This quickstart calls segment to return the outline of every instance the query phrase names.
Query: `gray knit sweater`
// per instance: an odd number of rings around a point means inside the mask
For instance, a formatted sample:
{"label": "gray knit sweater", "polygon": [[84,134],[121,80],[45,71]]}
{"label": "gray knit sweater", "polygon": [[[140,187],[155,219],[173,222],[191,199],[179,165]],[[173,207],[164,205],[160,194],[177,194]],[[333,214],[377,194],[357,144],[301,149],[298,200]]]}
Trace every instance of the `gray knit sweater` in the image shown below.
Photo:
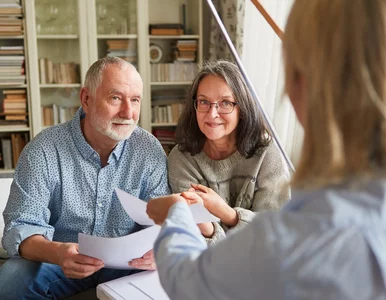
{"label": "gray knit sweater", "polygon": [[[239,223],[234,227],[237,228],[251,221],[257,212],[263,210],[278,210],[290,196],[290,191],[288,184],[290,175],[286,164],[279,150],[275,144],[271,143],[269,146],[259,152],[251,158],[247,159],[237,151],[228,158],[221,160],[212,160],[203,152],[192,157],[188,152],[180,152],[177,145],[171,152],[168,157],[168,162],[169,182],[173,192],[178,193],[186,190],[191,187],[190,183],[198,183],[211,188],[225,200],[231,207],[235,208],[239,218]],[[211,239],[207,239],[209,244],[214,243],[222,237],[228,229],[223,225],[215,224],[215,232]]]}

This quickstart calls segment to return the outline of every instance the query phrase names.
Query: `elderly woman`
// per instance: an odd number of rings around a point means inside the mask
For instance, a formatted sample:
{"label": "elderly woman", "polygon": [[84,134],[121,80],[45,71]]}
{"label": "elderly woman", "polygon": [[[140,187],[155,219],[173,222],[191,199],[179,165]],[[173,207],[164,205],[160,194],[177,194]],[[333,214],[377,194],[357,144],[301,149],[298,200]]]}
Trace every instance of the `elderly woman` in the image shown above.
{"label": "elderly woman", "polygon": [[[337,1],[315,0],[295,0],[285,31],[284,43],[286,91],[305,132],[301,159],[292,183],[293,199],[279,212],[264,212],[243,228],[215,245],[208,247],[194,222],[186,201],[178,194],[149,201],[148,214],[159,224],[165,222],[154,247],[160,280],[171,299],[246,299],[386,299],[386,53],[386,0],[341,0]],[[168,207],[170,207],[167,218],[164,222]]]}
{"label": "elderly woman", "polygon": [[178,146],[173,149],[168,158],[169,182],[174,193],[188,191],[182,194],[191,203],[202,200],[207,209],[221,220],[221,225],[216,223],[199,224],[201,231],[209,243],[214,242],[224,235],[225,230],[250,222],[257,212],[263,210],[278,210],[290,196],[288,185],[289,177],[289,172],[285,162],[280,152],[272,140],[255,101],[252,97],[237,66],[227,61],[219,61],[205,64],[201,69],[192,84],[187,99],[186,108],[181,117],[177,129],[177,140]]}

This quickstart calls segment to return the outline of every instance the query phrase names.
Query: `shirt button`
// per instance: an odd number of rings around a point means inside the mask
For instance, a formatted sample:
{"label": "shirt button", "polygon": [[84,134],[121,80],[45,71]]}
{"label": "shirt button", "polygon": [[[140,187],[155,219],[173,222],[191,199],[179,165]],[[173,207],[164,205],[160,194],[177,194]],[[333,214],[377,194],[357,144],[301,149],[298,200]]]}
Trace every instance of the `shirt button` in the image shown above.
{"label": "shirt button", "polygon": [[101,207],[99,208],[103,207],[103,204],[101,203],[96,204],[99,206],[97,207]]}

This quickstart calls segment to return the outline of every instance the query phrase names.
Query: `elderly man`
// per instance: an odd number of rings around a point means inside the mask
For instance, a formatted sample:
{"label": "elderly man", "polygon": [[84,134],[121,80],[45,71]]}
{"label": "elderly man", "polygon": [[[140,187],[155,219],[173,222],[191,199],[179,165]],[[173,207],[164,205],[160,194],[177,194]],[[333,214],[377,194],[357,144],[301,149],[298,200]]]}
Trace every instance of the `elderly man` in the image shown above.
{"label": "elderly man", "polygon": [[[143,83],[139,74],[132,65],[119,58],[107,57],[99,60],[93,64],[87,72],[84,86],[80,93],[81,107],[71,121],[45,130],[35,137],[26,147],[20,157],[15,173],[8,202],[4,214],[5,228],[2,244],[12,258],[0,268],[0,299],[22,299],[26,298],[39,299],[67,297],[106,281],[130,274],[133,270],[113,270],[104,268],[103,262],[98,259],[79,254],[78,250],[77,237],[79,232],[94,236],[115,237],[126,235],[143,229],[125,213],[113,189],[119,188],[146,201],[152,198],[170,193],[167,180],[166,158],[163,149],[155,137],[137,126],[142,98]],[[152,251],[129,263],[137,269],[151,269],[155,267]]]}

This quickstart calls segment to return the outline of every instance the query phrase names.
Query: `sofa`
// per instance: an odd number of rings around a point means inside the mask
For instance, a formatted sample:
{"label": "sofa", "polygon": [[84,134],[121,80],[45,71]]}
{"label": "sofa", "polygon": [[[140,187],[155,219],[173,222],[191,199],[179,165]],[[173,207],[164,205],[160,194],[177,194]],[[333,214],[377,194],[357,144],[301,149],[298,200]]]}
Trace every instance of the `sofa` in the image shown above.
{"label": "sofa", "polygon": [[[6,205],[8,198],[10,190],[10,187],[12,183],[13,178],[0,178],[0,210],[1,214],[0,219],[0,239],[1,239],[3,235],[4,225],[4,221],[2,215],[2,213]],[[79,294],[67,299],[78,300],[90,300],[97,299],[96,294],[96,289],[90,289],[88,290],[83,292]],[[0,265],[2,265],[5,261],[6,253],[2,247],[0,247]]]}

